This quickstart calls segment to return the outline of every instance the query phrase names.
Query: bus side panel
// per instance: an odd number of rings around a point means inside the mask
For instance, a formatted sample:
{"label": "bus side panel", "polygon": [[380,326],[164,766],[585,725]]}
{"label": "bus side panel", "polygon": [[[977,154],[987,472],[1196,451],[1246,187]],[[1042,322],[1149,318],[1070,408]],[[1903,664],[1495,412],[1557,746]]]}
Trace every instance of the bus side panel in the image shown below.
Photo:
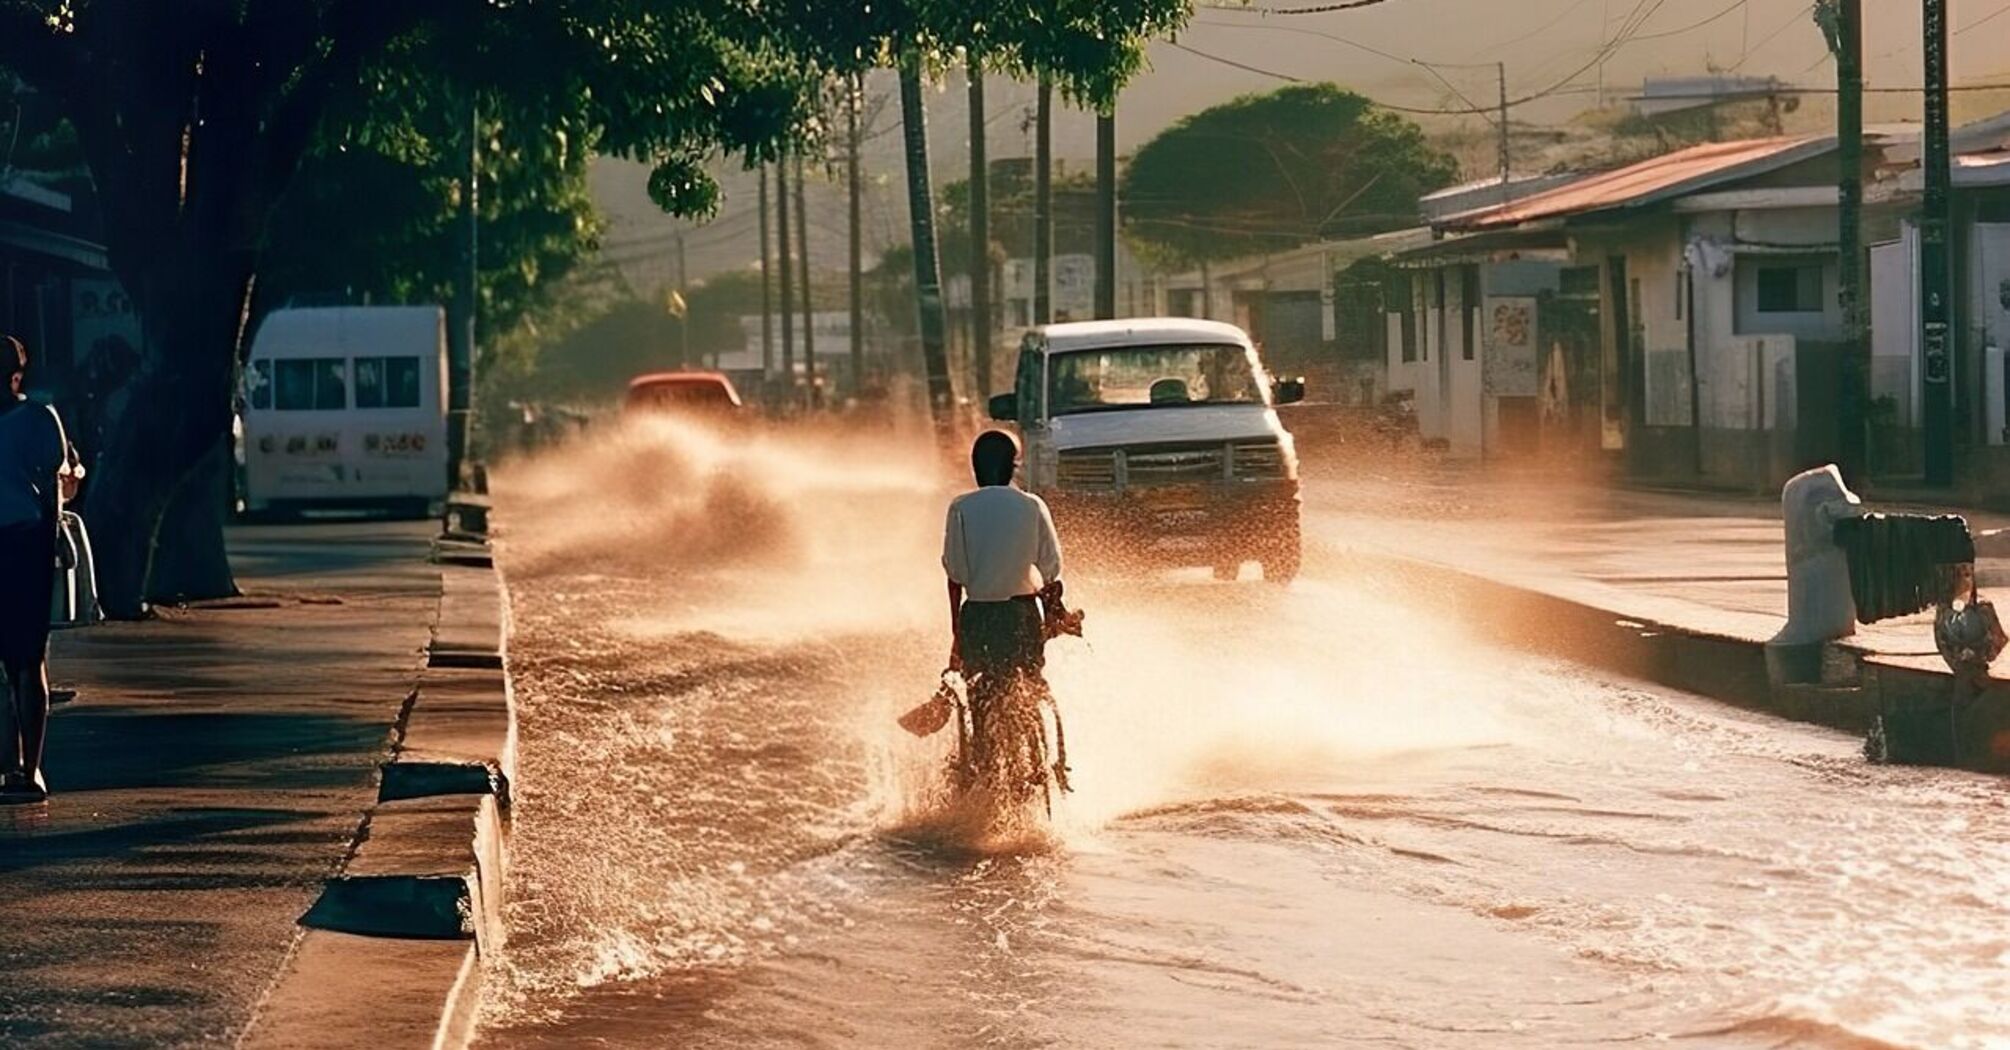
{"label": "bus side panel", "polygon": [[[431,338],[415,344],[355,346],[339,324],[331,326],[305,350],[297,345],[274,349],[267,357],[255,343],[252,364],[304,357],[341,357],[347,365],[345,408],[338,410],[283,410],[247,406],[244,415],[245,502],[249,510],[262,510],[279,503],[357,505],[423,499],[438,502],[448,493],[446,434],[444,324],[442,319],[431,327]],[[356,408],[357,357],[411,356],[419,358],[419,405],[408,408]]]}

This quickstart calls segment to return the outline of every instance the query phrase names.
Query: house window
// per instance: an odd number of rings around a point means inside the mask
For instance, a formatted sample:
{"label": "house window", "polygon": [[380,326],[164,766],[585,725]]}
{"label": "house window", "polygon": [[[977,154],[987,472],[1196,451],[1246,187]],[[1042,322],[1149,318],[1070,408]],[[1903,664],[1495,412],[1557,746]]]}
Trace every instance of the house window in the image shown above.
{"label": "house window", "polygon": [[1465,266],[1461,271],[1462,348],[1462,358],[1466,361],[1476,361],[1477,337],[1480,314],[1480,274],[1477,266]]}
{"label": "house window", "polygon": [[1819,263],[1763,264],[1756,268],[1756,309],[1759,314],[1789,313],[1821,313],[1824,309],[1822,300],[1823,270]]}
{"label": "house window", "polygon": [[1563,297],[1596,300],[1599,296],[1599,271],[1596,265],[1564,269],[1560,275],[1560,293]]}

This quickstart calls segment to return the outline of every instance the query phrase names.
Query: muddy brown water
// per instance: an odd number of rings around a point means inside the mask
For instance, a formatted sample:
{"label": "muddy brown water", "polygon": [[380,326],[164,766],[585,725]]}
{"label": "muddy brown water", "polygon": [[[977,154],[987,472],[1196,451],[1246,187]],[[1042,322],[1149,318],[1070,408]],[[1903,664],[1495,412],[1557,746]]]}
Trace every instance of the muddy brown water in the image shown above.
{"label": "muddy brown water", "polygon": [[1534,1047],[1665,1040],[1697,1047],[1981,1047],[2010,1045],[2010,819],[1998,781],[1966,774],[1865,766],[1853,739],[1491,648],[1445,610],[1334,572],[1320,551],[1345,537],[1315,537],[1305,577],[1287,589],[1178,573],[1148,580],[1073,580],[1090,639],[1057,643],[1051,656],[1078,787],[1045,840],[990,843],[956,835],[929,799],[941,750],[900,733],[892,717],[929,694],[946,645],[937,554],[943,472],[888,435],[738,435],[726,442],[667,425],[602,436],[499,478],[522,738],[507,947],[484,994],[482,1047]]}

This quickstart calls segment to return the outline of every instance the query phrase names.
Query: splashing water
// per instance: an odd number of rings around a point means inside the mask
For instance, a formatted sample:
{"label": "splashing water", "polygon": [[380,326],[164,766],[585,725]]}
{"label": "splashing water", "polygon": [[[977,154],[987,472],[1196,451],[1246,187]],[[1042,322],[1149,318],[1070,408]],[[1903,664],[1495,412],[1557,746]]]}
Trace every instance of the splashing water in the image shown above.
{"label": "splashing water", "polygon": [[1957,774],[1863,768],[1848,738],[1759,719],[1490,649],[1432,601],[1339,577],[1314,544],[1302,579],[1287,589],[1181,575],[1119,582],[1070,571],[1090,637],[1050,646],[1049,676],[1065,711],[1075,787],[1049,834],[1001,843],[973,835],[939,796],[946,740],[914,741],[892,719],[932,691],[949,639],[938,557],[942,505],[958,484],[918,436],[839,429],[715,432],[667,421],[629,423],[497,475],[523,741],[511,871],[511,940],[483,1011],[490,1045],[1238,1046],[1326,1044],[1322,1032],[1399,1045],[1495,1048],[1687,1036],[1698,1046],[1985,1046],[2010,1037],[2010,922],[1996,904],[2010,891],[2010,819],[1989,782]]}

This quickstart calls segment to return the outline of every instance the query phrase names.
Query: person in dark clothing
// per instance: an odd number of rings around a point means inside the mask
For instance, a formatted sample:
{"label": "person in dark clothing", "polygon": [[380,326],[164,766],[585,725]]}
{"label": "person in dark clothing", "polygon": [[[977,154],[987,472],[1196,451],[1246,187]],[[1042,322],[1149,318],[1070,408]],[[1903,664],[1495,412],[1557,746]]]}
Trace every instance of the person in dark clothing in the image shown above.
{"label": "person in dark clothing", "polygon": [[5,703],[0,703],[0,802],[38,801],[48,794],[42,764],[49,705],[46,662],[61,503],[73,491],[76,480],[62,423],[54,411],[25,397],[30,354],[20,340],[0,335],[0,375],[6,378],[6,392],[0,395],[0,665],[7,682]]}

